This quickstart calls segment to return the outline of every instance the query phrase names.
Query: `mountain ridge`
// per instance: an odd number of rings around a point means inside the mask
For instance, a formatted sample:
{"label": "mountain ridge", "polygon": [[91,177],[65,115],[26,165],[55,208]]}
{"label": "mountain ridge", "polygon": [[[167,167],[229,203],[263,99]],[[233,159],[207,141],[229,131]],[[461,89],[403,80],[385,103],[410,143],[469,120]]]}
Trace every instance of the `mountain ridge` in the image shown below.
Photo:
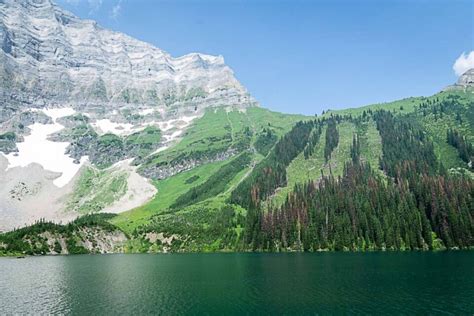
{"label": "mountain ridge", "polygon": [[[41,102],[49,103],[69,101],[94,101],[98,102],[111,101],[111,104],[130,103],[161,103],[169,107],[181,99],[182,103],[186,103],[186,93],[192,93],[187,98],[196,98],[192,104],[215,105],[218,101],[229,105],[244,106],[257,105],[246,90],[233,76],[233,72],[224,62],[223,57],[194,53],[174,58],[169,54],[151,44],[140,41],[122,33],[107,30],[91,20],[83,20],[60,8],[49,0],[35,1],[25,0],[19,1],[7,0],[0,3],[0,35],[3,78],[10,92],[16,91],[18,100],[26,102],[43,95]],[[31,96],[21,96],[22,87],[35,94]],[[13,82],[17,82],[18,86],[11,86]]]}

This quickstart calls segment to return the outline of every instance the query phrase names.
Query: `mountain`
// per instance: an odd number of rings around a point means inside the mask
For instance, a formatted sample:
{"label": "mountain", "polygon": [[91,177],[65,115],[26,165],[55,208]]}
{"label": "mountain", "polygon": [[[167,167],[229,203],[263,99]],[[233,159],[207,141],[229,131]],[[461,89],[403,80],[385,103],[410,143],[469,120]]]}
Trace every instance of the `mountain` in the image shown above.
{"label": "mountain", "polygon": [[[0,3],[4,43],[2,65],[10,77],[4,77],[0,142],[0,229],[8,232],[0,235],[0,254],[26,254],[113,252],[244,251],[415,250],[472,248],[474,244],[474,127],[474,90],[471,70],[460,77],[458,83],[430,97],[415,97],[352,109],[325,112],[321,117],[281,114],[259,107],[235,79],[221,58],[194,54],[175,59],[158,49],[120,34],[102,29],[93,22],[80,20],[47,1],[6,1]],[[71,89],[59,89],[53,75],[66,71]],[[168,87],[175,84],[175,96],[169,98]],[[150,83],[157,98],[148,99]],[[120,98],[122,89],[128,89],[128,98]],[[37,50],[32,49],[33,38],[38,39]],[[65,49],[55,54],[54,44]],[[124,64],[135,66],[124,71]]]}
{"label": "mountain", "polygon": [[[149,180],[136,172],[140,164],[159,152],[175,144],[194,120],[200,118],[211,108],[225,108],[237,111],[259,106],[234,76],[232,71],[224,62],[223,57],[195,53],[175,58],[162,50],[121,33],[110,31],[89,20],[83,20],[60,8],[49,0],[8,0],[0,2],[0,150],[4,155],[0,157],[1,179],[5,185],[0,188],[0,230],[7,230],[42,218],[68,220],[78,215],[77,211],[84,208],[117,212],[138,206],[153,196],[156,190]],[[236,151],[221,147],[222,151],[198,161],[180,161],[178,166],[171,166],[165,170],[151,167],[139,169],[142,175],[170,174],[210,160],[222,159],[233,155]],[[96,185],[85,192],[80,192],[80,183],[89,174],[94,175]],[[118,186],[112,195],[109,186]],[[125,203],[123,196],[131,196]]]}
{"label": "mountain", "polygon": [[234,77],[231,69],[225,65],[223,57],[196,53],[174,58],[163,50],[120,33],[101,28],[95,21],[81,19],[63,10],[48,0],[35,1],[31,0],[7,0],[0,3],[0,25],[2,96],[4,102],[8,101],[22,105],[49,106],[66,102],[78,106],[90,107],[104,103],[116,108],[129,104],[150,106],[163,108],[177,106],[180,110],[224,104],[229,105],[248,106],[254,102],[245,89]]}

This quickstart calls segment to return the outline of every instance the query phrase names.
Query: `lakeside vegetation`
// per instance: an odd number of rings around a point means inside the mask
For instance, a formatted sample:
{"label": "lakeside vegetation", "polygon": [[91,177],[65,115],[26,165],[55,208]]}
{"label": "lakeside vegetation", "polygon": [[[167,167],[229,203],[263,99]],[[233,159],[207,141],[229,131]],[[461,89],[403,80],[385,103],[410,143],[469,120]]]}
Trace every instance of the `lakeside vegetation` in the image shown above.
{"label": "lakeside vegetation", "polygon": [[[91,253],[83,246],[79,244],[84,241],[84,237],[77,233],[86,228],[98,228],[103,231],[108,232],[112,232],[117,230],[116,226],[112,224],[108,221],[117,215],[114,214],[101,213],[103,214],[90,214],[82,216],[69,223],[64,225],[46,221],[42,219],[29,226],[23,227],[0,235],[0,255],[16,256],[23,255],[43,255],[51,253],[61,254],[64,250],[69,254],[82,254]],[[52,235],[55,240],[53,245],[49,244]],[[59,240],[63,241],[62,245]]]}

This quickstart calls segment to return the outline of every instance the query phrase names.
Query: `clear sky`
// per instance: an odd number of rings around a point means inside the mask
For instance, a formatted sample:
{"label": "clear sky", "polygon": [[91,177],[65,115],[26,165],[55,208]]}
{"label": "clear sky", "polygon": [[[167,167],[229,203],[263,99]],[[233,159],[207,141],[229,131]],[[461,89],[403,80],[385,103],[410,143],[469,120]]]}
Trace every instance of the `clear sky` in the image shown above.
{"label": "clear sky", "polygon": [[[445,0],[359,1],[278,1],[262,0],[248,1],[226,0],[55,0],[58,4],[81,17],[97,20],[101,25],[151,43],[175,56],[196,52],[224,56],[226,62],[234,71],[236,76],[255,98],[265,107],[287,113],[319,114],[322,110],[360,106],[373,103],[389,101],[411,96],[431,95],[457,80],[453,65],[463,52],[470,53],[474,48],[474,1]],[[471,59],[474,64],[474,52]]]}

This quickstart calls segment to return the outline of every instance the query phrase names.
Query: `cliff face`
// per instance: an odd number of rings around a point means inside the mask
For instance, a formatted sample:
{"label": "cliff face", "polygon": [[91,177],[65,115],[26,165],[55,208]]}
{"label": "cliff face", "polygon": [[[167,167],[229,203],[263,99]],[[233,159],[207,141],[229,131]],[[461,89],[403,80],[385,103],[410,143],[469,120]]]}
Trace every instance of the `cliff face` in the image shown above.
{"label": "cliff face", "polygon": [[177,105],[191,105],[201,107],[221,105],[247,106],[254,103],[243,86],[236,80],[231,69],[225,64],[222,56],[213,56],[196,53],[174,58],[162,50],[121,33],[111,31],[103,28],[93,21],[81,19],[55,5],[49,0],[1,0],[0,5],[0,102],[8,102],[37,107],[65,103],[86,105],[92,103],[107,104],[116,108],[124,104],[152,105],[167,108]]}

